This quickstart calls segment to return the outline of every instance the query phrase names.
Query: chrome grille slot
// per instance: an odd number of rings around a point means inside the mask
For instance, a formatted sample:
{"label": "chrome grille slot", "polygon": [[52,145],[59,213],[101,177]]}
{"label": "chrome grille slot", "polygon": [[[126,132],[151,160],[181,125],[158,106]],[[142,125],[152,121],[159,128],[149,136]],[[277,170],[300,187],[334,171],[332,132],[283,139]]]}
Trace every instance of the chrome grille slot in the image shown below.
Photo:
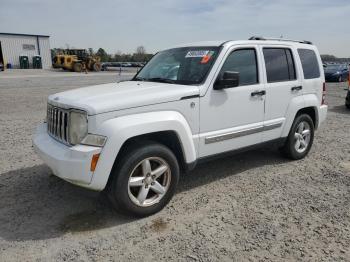
{"label": "chrome grille slot", "polygon": [[69,145],[68,136],[69,110],[64,109],[57,107],[48,104],[47,109],[47,131],[50,136],[59,141],[65,144]]}

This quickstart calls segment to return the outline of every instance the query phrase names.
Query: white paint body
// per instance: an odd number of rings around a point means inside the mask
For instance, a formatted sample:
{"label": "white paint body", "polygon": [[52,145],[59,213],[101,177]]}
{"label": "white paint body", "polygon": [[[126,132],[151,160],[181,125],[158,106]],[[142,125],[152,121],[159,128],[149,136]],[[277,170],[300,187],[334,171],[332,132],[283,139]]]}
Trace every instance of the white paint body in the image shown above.
{"label": "white paint body", "polygon": [[[88,113],[88,129],[89,133],[107,136],[107,141],[103,148],[80,145],[69,147],[51,138],[47,133],[45,123],[40,127],[34,137],[34,147],[43,160],[48,164],[56,175],[75,184],[96,190],[103,190],[106,185],[118,152],[127,140],[136,136],[162,131],[172,131],[176,133],[180,141],[186,163],[190,164],[201,158],[246,147],[275,139],[287,137],[294,119],[298,111],[306,107],[314,107],[316,114],[316,129],[326,119],[327,105],[321,105],[324,75],[319,54],[315,46],[291,42],[273,41],[231,41],[223,44],[222,49],[204,83],[200,85],[180,85],[133,81],[95,86],[68,91],[50,96],[48,100],[50,104],[64,108],[72,108],[84,110]],[[219,90],[214,90],[213,85],[226,58],[234,49],[247,48],[256,48],[259,74],[259,84]],[[296,70],[297,80],[279,83],[267,84],[266,71],[262,51],[262,47],[281,47],[290,48],[293,52]],[[304,81],[301,64],[296,48],[313,49],[318,57],[321,74],[320,78]],[[90,171],[91,157],[97,153],[101,153],[95,172]],[[234,137],[220,141],[208,142],[224,136],[245,132],[246,135]],[[222,42],[193,43],[193,46],[220,46]],[[266,95],[259,97],[250,97],[252,91],[266,90]],[[302,91],[292,92],[290,87],[303,85]],[[261,130],[250,134],[250,130]]]}

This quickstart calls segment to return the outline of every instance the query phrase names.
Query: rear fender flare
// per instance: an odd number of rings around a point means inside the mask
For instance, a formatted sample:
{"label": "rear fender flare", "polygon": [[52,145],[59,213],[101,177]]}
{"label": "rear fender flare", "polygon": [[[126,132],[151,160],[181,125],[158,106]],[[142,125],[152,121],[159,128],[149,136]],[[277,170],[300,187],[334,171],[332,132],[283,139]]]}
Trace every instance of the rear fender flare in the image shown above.
{"label": "rear fender flare", "polygon": [[304,98],[303,96],[296,96],[298,97],[294,97],[289,104],[286,115],[286,120],[282,133],[282,137],[287,137],[289,133],[291,127],[294,121],[296,115],[299,110],[305,107],[305,103]]}
{"label": "rear fender flare", "polygon": [[292,99],[291,103],[289,104],[286,116],[286,122],[283,129],[282,133],[282,137],[287,137],[289,133],[291,127],[293,123],[296,116],[301,109],[306,108],[312,107],[315,108],[315,113],[316,119],[315,128],[319,127],[318,126],[318,120],[319,118],[318,113],[319,113],[317,109],[319,105],[319,101],[316,95],[314,94],[306,94],[308,95],[298,96]]}

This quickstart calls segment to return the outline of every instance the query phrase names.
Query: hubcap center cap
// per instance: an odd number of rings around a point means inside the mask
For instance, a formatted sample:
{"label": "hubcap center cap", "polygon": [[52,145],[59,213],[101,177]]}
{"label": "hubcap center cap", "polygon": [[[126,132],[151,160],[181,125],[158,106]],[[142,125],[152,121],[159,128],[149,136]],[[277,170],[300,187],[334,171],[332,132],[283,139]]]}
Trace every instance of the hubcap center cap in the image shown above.
{"label": "hubcap center cap", "polygon": [[153,181],[153,180],[150,176],[145,178],[145,183],[146,185],[150,185]]}

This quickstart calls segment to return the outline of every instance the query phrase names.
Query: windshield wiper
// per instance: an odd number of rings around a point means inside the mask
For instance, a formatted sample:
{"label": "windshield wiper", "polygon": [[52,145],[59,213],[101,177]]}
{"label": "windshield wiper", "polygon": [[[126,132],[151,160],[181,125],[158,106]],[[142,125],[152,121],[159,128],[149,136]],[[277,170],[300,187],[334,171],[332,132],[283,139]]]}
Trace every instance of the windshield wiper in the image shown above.
{"label": "windshield wiper", "polygon": [[140,77],[135,77],[137,78],[133,78],[132,81],[147,81],[148,79]]}
{"label": "windshield wiper", "polygon": [[175,80],[163,78],[158,77],[156,78],[150,78],[145,80],[147,81],[151,81],[165,83],[176,83],[176,82]]}

